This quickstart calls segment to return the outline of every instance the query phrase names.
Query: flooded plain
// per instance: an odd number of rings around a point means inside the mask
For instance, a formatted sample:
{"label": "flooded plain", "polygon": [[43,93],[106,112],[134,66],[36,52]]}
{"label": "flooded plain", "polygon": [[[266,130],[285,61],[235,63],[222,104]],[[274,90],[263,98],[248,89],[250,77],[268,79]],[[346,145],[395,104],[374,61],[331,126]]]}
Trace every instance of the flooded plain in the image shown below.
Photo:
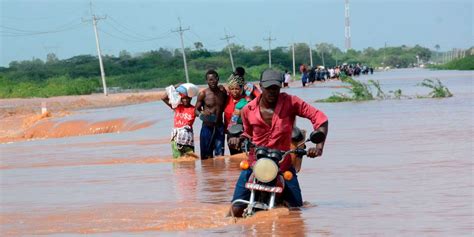
{"label": "flooded plain", "polygon": [[[172,111],[161,101],[120,107],[83,110],[66,117],[52,119],[48,131],[54,128],[55,134],[76,129],[91,130],[83,124],[94,124],[94,129],[110,129],[109,133],[94,134],[86,131],[79,136],[61,137],[0,144],[0,235],[5,236],[48,234],[72,236],[82,234],[106,236],[145,235],[218,236],[222,235],[265,236],[269,235],[310,236],[472,236],[474,230],[473,189],[474,110],[473,71],[432,71],[420,69],[401,69],[361,76],[359,80],[379,80],[384,91],[400,89],[406,96],[427,95],[431,90],[416,85],[426,78],[439,78],[455,96],[443,99],[409,99],[338,103],[313,103],[317,99],[326,98],[334,92],[346,92],[339,82],[330,82],[305,88],[295,87],[283,90],[288,93],[297,95],[324,111],[329,116],[330,132],[322,158],[303,160],[302,170],[298,175],[306,205],[297,211],[280,208],[259,214],[251,218],[236,221],[226,215],[238,175],[240,158],[224,157],[201,161],[190,158],[174,161],[171,157],[169,139],[173,115]],[[120,126],[131,128],[124,131],[111,129],[107,121],[114,121]],[[311,128],[308,120],[298,119],[296,124],[306,129]],[[197,119],[194,129],[197,135],[201,125]]]}

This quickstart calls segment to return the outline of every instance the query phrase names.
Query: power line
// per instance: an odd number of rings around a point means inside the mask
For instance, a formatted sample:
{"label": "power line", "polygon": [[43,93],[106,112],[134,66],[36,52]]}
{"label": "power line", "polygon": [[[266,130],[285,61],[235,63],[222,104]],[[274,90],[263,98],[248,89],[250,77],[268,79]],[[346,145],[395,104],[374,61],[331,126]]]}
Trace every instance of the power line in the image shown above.
{"label": "power line", "polygon": [[236,39],[242,43],[243,45],[247,45],[246,44],[242,39],[237,36],[236,35]]}
{"label": "power line", "polygon": [[124,38],[121,37],[108,32],[104,30],[99,28],[98,31],[100,31],[100,32],[105,34],[113,38],[115,38],[123,41],[130,42],[144,42],[140,40],[132,40]]}
{"label": "power line", "polygon": [[9,37],[13,37],[30,36],[47,34],[58,33],[68,31],[82,27],[85,24],[81,23],[66,28],[54,30],[44,31],[39,31],[33,32],[35,31],[29,31],[31,32],[26,31],[20,32],[23,30],[19,29],[13,28],[0,25],[0,28],[3,28],[11,30],[15,30],[18,32],[4,31],[0,31],[1,32],[0,36]]}
{"label": "power line", "polygon": [[192,40],[189,36],[183,34],[183,38],[188,41],[193,42],[193,38]]}
{"label": "power line", "polygon": [[169,37],[170,33],[169,32],[165,32],[157,36],[146,36],[142,34],[136,32],[121,24],[116,20],[115,20],[110,16],[108,16],[112,21],[120,27],[132,33],[132,34],[126,32],[116,27],[112,24],[108,22],[106,22],[107,24],[117,31],[131,38],[134,38],[138,40],[145,41],[149,41],[161,39]]}
{"label": "power line", "polygon": [[[143,40],[143,42],[148,41],[163,39],[170,37],[171,34],[167,31],[161,33],[156,36],[150,36],[143,34],[131,29],[132,27],[122,23],[119,20],[108,14],[107,13],[107,17],[114,23],[119,27],[123,28],[125,30],[134,34],[133,37],[139,39]],[[94,9],[97,9],[102,12],[106,12],[101,8],[94,4],[93,3]],[[125,32],[122,30],[119,31],[125,35],[130,35],[130,33]],[[165,26],[161,26],[158,28],[165,28]],[[107,24],[112,26],[112,25],[107,22]],[[118,31],[120,30],[115,30]],[[139,42],[141,41],[136,41]]]}
{"label": "power line", "polygon": [[[41,20],[39,21],[46,20],[57,20],[57,15],[42,16],[32,17],[22,17],[7,15],[3,14],[3,11],[2,14],[2,20],[5,21],[36,21]],[[61,13],[64,14],[69,15],[69,16],[73,15],[79,11],[75,8],[76,9],[62,10]]]}
{"label": "power line", "polygon": [[79,18],[75,18],[67,23],[68,24],[61,25],[52,29],[48,30],[30,30],[22,29],[4,25],[0,25],[0,29],[5,29],[0,32],[5,33],[1,35],[3,36],[11,37],[18,36],[23,36],[38,35],[43,34],[56,33],[64,31],[66,31],[78,28],[78,27],[83,25],[83,23],[81,23]]}
{"label": "power line", "polygon": [[137,40],[144,40],[144,38],[139,37],[135,35],[130,34],[121,30],[110,23],[109,22],[105,22],[105,23],[117,32],[118,32],[127,37]]}
{"label": "power line", "polygon": [[196,38],[200,41],[202,41],[201,37],[195,32],[194,31],[190,29],[190,33],[194,35],[195,37],[196,35]]}
{"label": "power line", "polygon": [[[70,27],[71,26],[76,24],[74,23],[76,23],[80,22],[80,18],[74,18],[67,23],[59,26],[57,27],[55,27],[51,30],[59,30]],[[14,27],[1,25],[1,27],[3,27],[12,30],[27,33],[32,33],[43,32],[45,31],[31,30],[27,30],[15,28]]]}
{"label": "power line", "polygon": [[[158,40],[156,39],[140,40],[136,40],[124,38],[120,36],[110,33],[100,28],[98,28],[98,32],[99,31],[113,38],[115,38],[124,41],[129,42],[140,43],[144,43]],[[170,35],[160,38],[161,39],[169,38]]]}
{"label": "power line", "polygon": [[110,18],[112,22],[116,23],[116,24],[124,29],[129,31],[133,33],[138,36],[143,38],[146,39],[154,38],[155,37],[147,36],[146,36],[140,33],[138,33],[135,31],[127,27],[123,24],[122,24],[117,20],[111,16],[109,14],[109,18]]}

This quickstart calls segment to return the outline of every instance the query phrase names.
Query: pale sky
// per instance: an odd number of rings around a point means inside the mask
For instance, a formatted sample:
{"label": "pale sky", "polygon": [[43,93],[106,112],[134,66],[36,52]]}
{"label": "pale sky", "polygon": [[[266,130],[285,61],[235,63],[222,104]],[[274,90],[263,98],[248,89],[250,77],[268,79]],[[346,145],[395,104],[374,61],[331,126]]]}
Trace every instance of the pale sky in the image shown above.
{"label": "pale sky", "polygon": [[[314,44],[324,42],[331,43],[344,50],[344,0],[180,0],[92,0],[95,15],[108,17],[98,22],[100,42],[103,53],[117,55],[120,50],[127,50],[133,54],[161,48],[180,48],[179,35],[170,31],[178,26],[178,16],[182,19],[183,27],[190,27],[189,31],[184,32],[184,47],[193,47],[193,42],[201,41],[206,49],[219,50],[225,47],[225,41],[220,40],[226,33],[236,36],[230,41],[248,47],[258,46],[268,48],[268,43],[262,39],[271,36],[277,39],[272,42],[272,47],[287,46],[294,42],[304,42]],[[435,44],[439,44],[442,51],[454,48],[467,48],[474,45],[473,20],[474,5],[472,0],[350,0],[350,12],[352,43],[353,48],[359,50],[369,47],[382,48],[386,42],[388,46],[413,45],[417,44],[433,49]],[[0,0],[0,66],[7,66],[11,60],[28,60],[34,57],[45,60],[47,52],[54,52],[61,59],[83,54],[97,55],[92,22],[83,23],[81,19],[91,19],[89,0]]]}

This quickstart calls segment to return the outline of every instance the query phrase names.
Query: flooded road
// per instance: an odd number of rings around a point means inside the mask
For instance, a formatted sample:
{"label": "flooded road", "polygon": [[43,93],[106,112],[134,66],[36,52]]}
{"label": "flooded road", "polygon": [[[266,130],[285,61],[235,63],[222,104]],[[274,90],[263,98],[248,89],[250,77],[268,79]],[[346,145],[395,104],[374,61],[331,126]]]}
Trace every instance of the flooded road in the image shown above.
{"label": "flooded road", "polygon": [[[378,73],[358,78],[380,80],[383,91],[402,89],[403,94],[412,96],[429,94],[430,90],[415,85],[426,78],[439,78],[455,96],[444,99],[409,99],[376,101],[353,103],[313,103],[317,99],[326,98],[336,91],[345,92],[338,82],[331,82],[307,88],[291,88],[284,91],[299,96],[324,111],[330,119],[330,132],[322,159],[304,159],[302,169],[298,176],[306,205],[298,211],[280,208],[238,221],[225,216],[239,172],[239,158],[222,157],[204,161],[189,159],[173,162],[168,141],[172,124],[172,111],[161,102],[103,109],[85,110],[67,117],[54,119],[59,124],[71,121],[86,121],[90,123],[111,120],[123,120],[140,126],[131,131],[0,144],[0,202],[0,232],[2,236],[42,234],[76,235],[81,234],[96,234],[101,236],[146,235],[169,235],[216,236],[220,235],[361,236],[471,236],[474,230],[473,191],[474,107],[473,72],[404,69]],[[310,128],[310,122],[299,118],[296,124],[306,129]],[[200,122],[196,121],[194,131],[200,131]]]}

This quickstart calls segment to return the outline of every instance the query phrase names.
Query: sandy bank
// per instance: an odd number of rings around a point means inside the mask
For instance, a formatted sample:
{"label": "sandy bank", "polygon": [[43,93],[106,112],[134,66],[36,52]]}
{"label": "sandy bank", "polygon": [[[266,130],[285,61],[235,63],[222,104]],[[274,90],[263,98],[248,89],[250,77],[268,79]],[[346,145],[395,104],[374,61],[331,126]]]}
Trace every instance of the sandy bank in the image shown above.
{"label": "sandy bank", "polygon": [[[102,94],[98,94],[75,96],[65,96],[46,98],[10,99],[0,99],[0,143],[3,143],[38,138],[34,135],[41,135],[40,138],[46,138],[47,131],[39,132],[35,127],[41,123],[47,130],[51,130],[51,126],[43,125],[52,118],[66,116],[77,110],[119,106],[150,102],[160,100],[165,91],[145,91],[147,92],[125,93],[112,94],[105,96]],[[62,135],[56,133],[50,137],[73,136],[76,134],[68,133]],[[45,103],[48,113],[44,114],[41,112],[42,103]],[[110,132],[109,129],[105,129],[104,132]]]}

